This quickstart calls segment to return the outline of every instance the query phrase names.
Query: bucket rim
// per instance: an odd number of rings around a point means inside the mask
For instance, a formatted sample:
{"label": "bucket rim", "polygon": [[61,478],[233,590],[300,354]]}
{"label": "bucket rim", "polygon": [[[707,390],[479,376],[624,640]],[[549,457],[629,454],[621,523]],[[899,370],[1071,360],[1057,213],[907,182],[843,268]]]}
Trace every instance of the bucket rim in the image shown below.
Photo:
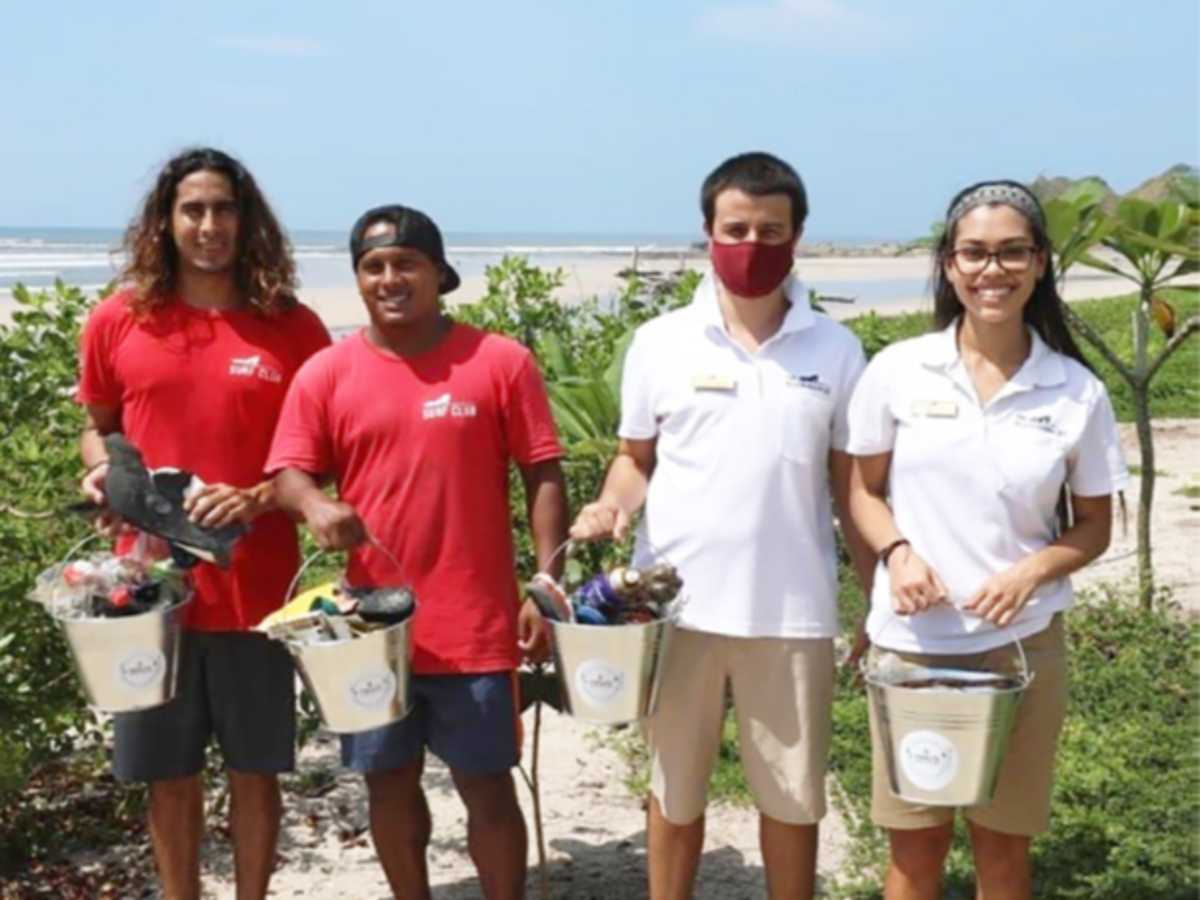
{"label": "bucket rim", "polygon": [[52,611],[46,610],[56,622],[74,624],[85,623],[90,626],[101,627],[112,627],[140,620],[145,617],[153,616],[164,618],[170,613],[183,608],[190,604],[194,598],[194,591],[188,591],[186,596],[177,602],[172,604],[152,608],[143,612],[127,616],[106,617],[102,616],[62,616]]}

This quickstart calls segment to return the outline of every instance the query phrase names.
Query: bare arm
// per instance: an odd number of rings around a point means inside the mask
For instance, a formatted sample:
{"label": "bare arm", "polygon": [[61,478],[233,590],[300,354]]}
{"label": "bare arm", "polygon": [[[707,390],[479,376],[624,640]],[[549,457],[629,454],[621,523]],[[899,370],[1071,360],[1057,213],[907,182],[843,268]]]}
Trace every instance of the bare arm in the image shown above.
{"label": "bare arm", "polygon": [[363,542],[367,537],[366,528],[352,506],[327,496],[312,475],[296,468],[285,468],[274,477],[274,498],[279,508],[298,520],[304,521],[320,548],[328,550],[348,549]]}
{"label": "bare arm", "polygon": [[656,463],[656,439],[630,440],[622,439],[619,443],[617,454],[608,472],[600,494],[596,500],[583,507],[570,530],[571,537],[578,540],[596,540],[610,537],[620,540],[626,535],[633,515],[644,504],[649,482]]}
{"label": "bare arm", "polygon": [[842,451],[831,450],[829,456],[829,463],[831,491],[843,538],[850,556],[856,575],[865,594],[870,595],[874,574],[876,555],[868,545],[852,517],[850,506],[850,488],[853,460],[850,455]]}
{"label": "bare arm", "polygon": [[527,514],[539,571],[545,571],[556,579],[561,575],[563,561],[561,556],[551,561],[551,557],[566,538],[568,514],[565,485],[560,460],[554,459],[519,467],[524,484],[527,504]]}
{"label": "bare arm", "polygon": [[1053,542],[986,580],[965,604],[965,608],[1002,627],[1012,621],[1035,591],[1044,584],[1072,573],[1097,557],[1108,547],[1111,536],[1111,495],[1093,497],[1073,497],[1074,524]]}
{"label": "bare arm", "polygon": [[[849,504],[851,515],[871,555],[877,558],[880,552],[904,538],[898,529],[886,500],[891,456],[891,452],[852,458]],[[887,565],[894,610],[900,614],[916,613],[942,602],[947,596],[945,585],[935,571],[905,543],[889,554]]]}

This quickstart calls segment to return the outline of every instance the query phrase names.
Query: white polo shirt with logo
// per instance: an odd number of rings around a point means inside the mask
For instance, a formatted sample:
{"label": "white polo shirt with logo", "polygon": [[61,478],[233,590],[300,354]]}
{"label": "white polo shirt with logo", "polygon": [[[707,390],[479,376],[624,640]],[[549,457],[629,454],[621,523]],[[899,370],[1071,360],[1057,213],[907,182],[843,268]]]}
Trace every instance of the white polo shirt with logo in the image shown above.
{"label": "white polo shirt with logo", "polygon": [[1031,328],[1031,352],[1019,371],[981,407],[971,378],[958,352],[955,321],[945,330],[892,344],[874,357],[856,387],[850,409],[850,453],[864,456],[891,452],[889,500],[897,528],[947,585],[949,602],[912,616],[893,616],[889,576],[882,564],[876,571],[867,628],[872,640],[889,649],[950,654],[980,652],[1044,630],[1053,615],[1071,606],[1074,594],[1068,577],[1039,587],[1008,629],[998,627],[960,608],[988,578],[1051,543],[1058,534],[1056,506],[1064,481],[1076,496],[1110,496],[1128,481],[1110,401],[1103,383],[1077,361],[1051,350]]}
{"label": "white polo shirt with logo", "polygon": [[828,476],[828,451],[846,449],[848,398],[866,362],[857,338],[845,327],[812,310],[803,283],[791,276],[784,285],[791,305],[778,332],[752,354],[734,342],[725,327],[712,274],[700,283],[692,303],[638,327],[624,364],[620,434],[623,439],[656,439],[656,459],[635,550],[635,564],[647,564],[662,555],[678,568],[684,582],[680,627],[732,636],[824,638],[836,635],[836,554]]}

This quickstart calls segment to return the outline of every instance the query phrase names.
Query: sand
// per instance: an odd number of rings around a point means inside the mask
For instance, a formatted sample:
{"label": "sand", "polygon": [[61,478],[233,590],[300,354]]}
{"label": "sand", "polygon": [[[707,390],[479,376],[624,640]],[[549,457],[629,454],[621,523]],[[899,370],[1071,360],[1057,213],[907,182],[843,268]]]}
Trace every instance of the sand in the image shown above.
{"label": "sand", "polygon": [[[928,255],[916,254],[898,257],[860,256],[803,257],[797,260],[795,272],[802,278],[816,282],[877,282],[894,281],[925,282],[929,276],[930,262]],[[629,267],[631,259],[607,256],[568,263],[562,266],[566,280],[557,295],[563,302],[574,303],[594,297],[612,296],[622,288],[619,273]],[[318,312],[331,329],[345,329],[366,323],[365,311],[353,283],[348,276],[346,285],[337,287],[301,290],[301,298]],[[1131,283],[1103,272],[1076,267],[1069,275],[1063,290],[1064,299],[1071,300],[1112,296],[1132,292]],[[875,302],[861,299],[852,304],[829,304],[829,313],[841,320],[873,309],[882,314],[931,309],[931,302],[922,291]],[[486,293],[485,275],[464,276],[461,287],[445,298],[449,306],[476,301]],[[643,259],[638,262],[640,271],[675,272],[680,268],[681,261],[673,259]],[[685,261],[688,267],[704,271],[708,267],[704,257],[692,256]]]}

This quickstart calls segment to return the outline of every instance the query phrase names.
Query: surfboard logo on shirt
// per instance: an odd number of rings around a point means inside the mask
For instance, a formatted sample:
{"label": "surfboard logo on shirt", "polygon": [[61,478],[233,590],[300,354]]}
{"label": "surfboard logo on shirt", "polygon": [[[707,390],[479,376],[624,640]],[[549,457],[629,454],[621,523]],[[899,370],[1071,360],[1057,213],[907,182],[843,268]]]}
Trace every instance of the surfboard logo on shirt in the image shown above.
{"label": "surfboard logo on shirt", "polygon": [[436,398],[426,401],[422,405],[422,418],[426,420],[445,418],[471,418],[477,415],[476,405],[470,401],[461,400],[457,401],[453,400],[451,394],[447,392]]}
{"label": "surfboard logo on shirt", "polygon": [[823,382],[818,374],[810,375],[789,375],[787,379],[787,385],[790,387],[798,387],[818,392],[827,395],[831,394],[832,390],[831,386],[827,383]]}
{"label": "surfboard logo on shirt", "polygon": [[231,358],[228,374],[232,376],[243,377],[255,377],[273,383],[281,383],[283,378],[282,373],[277,369],[262,362],[261,355],[256,354],[251,356]]}
{"label": "surfboard logo on shirt", "polygon": [[1051,415],[1037,415],[1022,413],[1017,413],[1014,417],[1015,424],[1022,427],[1031,428],[1053,435],[1061,436],[1062,431],[1055,423]]}

